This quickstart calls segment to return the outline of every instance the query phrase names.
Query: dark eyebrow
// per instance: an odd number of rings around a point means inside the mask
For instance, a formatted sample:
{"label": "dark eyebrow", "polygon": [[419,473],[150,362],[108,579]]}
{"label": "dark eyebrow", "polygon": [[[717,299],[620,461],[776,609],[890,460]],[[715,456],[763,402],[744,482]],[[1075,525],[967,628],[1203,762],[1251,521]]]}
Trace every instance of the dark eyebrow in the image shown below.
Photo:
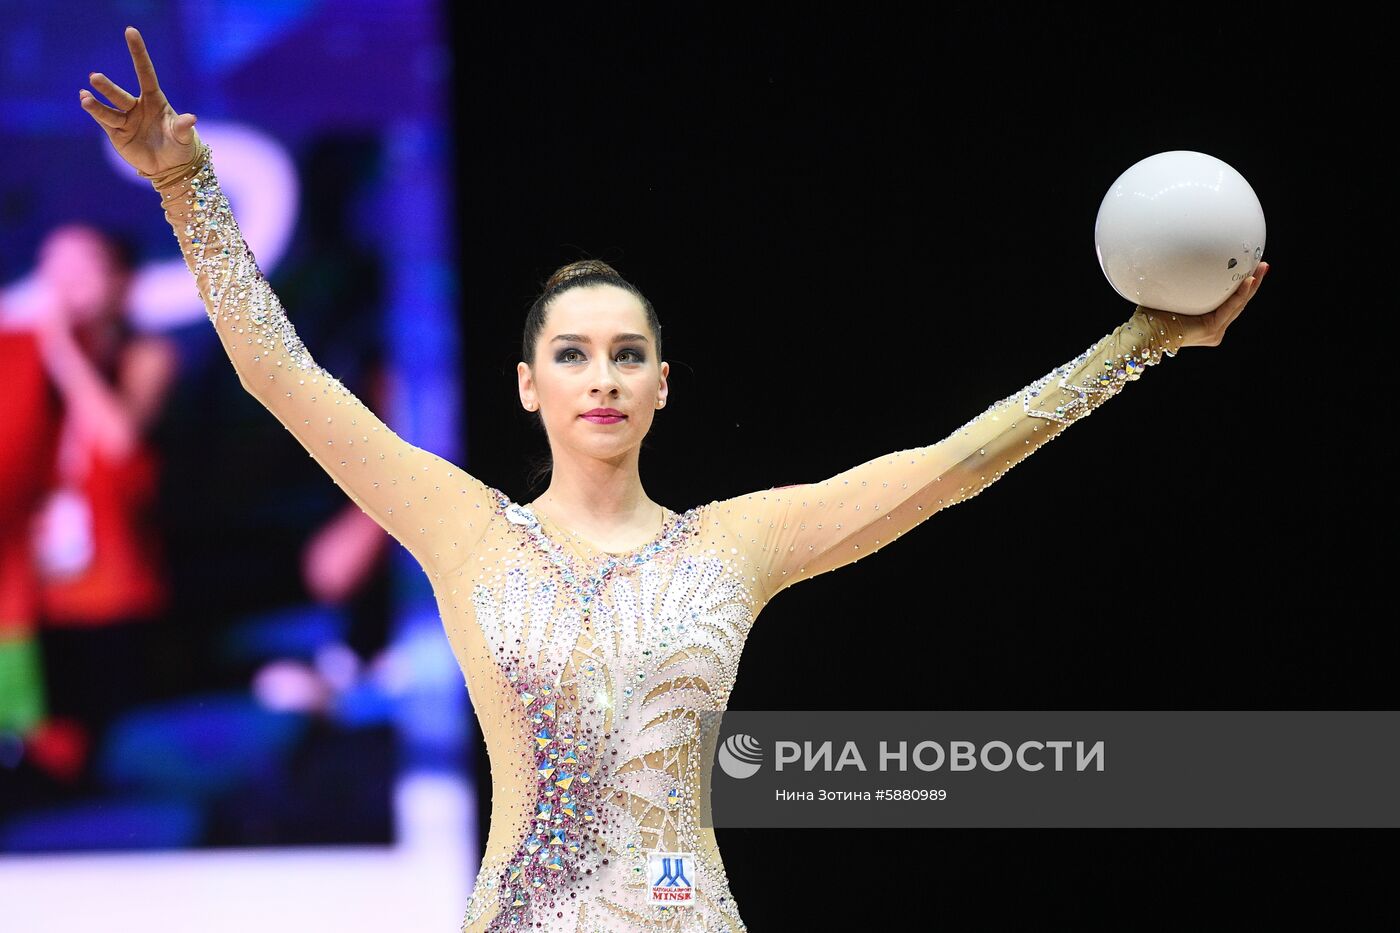
{"label": "dark eyebrow", "polygon": [[[592,341],[586,336],[574,334],[561,334],[554,337],[551,342],[566,341],[578,342],[590,345]],[[641,334],[629,333],[615,335],[613,339],[613,343],[629,341],[638,341],[644,343],[648,342],[647,337]]]}

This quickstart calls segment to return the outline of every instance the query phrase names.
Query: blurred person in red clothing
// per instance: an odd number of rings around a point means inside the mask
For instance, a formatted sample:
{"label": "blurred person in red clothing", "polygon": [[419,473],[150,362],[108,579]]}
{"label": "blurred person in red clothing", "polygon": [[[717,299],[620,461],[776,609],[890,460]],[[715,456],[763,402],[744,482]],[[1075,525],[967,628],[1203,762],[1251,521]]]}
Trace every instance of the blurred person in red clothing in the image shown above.
{"label": "blurred person in red clothing", "polygon": [[[5,537],[0,539],[0,609],[9,615],[0,622],[8,631],[37,633],[42,680],[36,687],[40,719],[34,723],[31,701],[27,734],[33,757],[53,775],[74,780],[85,765],[87,736],[144,693],[142,664],[154,647],[144,624],[162,617],[170,603],[170,588],[153,509],[158,491],[160,460],[148,437],[178,374],[178,356],[172,340],[135,332],[127,312],[134,261],[123,242],[92,226],[75,222],[54,229],[42,242],[34,275],[0,299],[0,330],[10,336],[12,355],[29,364],[0,376],[0,382],[15,382],[33,409],[16,410],[28,426],[23,443],[0,451],[0,475],[21,477],[24,493],[6,507]],[[42,404],[33,399],[36,357],[46,384]]]}
{"label": "blurred person in red clothing", "polygon": [[[6,303],[0,294],[0,737],[28,734],[42,722],[45,710],[37,636],[39,581],[31,551],[31,518],[50,485],[59,423],[59,405],[47,382],[42,356],[33,329],[19,326],[13,303]],[[14,743],[10,740],[5,751],[9,756]]]}

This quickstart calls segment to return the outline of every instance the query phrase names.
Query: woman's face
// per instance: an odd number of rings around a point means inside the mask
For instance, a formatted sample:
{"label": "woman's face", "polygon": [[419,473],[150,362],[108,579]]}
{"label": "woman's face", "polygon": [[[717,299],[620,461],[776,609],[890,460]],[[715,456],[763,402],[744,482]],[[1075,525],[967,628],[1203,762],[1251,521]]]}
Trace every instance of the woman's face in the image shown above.
{"label": "woman's face", "polygon": [[[527,409],[537,404],[557,461],[564,450],[600,459],[616,460],[639,445],[650,429],[656,409],[666,399],[669,364],[657,360],[654,341],[643,306],[631,292],[608,284],[574,287],[555,298],[548,308],[545,325],[536,346],[534,367],[518,363],[520,399]],[[583,416],[597,409],[613,409],[625,417],[612,423],[590,420]]]}
{"label": "woman's face", "polygon": [[38,274],[48,282],[66,308],[73,325],[85,324],[99,317],[122,309],[129,276],[116,262],[100,234],[82,227],[68,226],[53,231],[42,244],[39,253]]}

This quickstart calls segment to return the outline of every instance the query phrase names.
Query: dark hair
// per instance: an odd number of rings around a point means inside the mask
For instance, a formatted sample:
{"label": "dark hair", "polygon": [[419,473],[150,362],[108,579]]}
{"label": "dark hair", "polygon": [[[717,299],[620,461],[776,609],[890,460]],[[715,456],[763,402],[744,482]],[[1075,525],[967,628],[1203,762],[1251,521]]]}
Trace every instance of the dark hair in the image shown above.
{"label": "dark hair", "polygon": [[[637,287],[625,279],[610,265],[600,260],[585,259],[569,263],[557,269],[546,281],[527,314],[522,343],[522,360],[533,368],[537,343],[543,331],[550,305],[557,296],[573,288],[602,284],[610,285],[626,290],[635,296],[643,308],[655,342],[654,354],[657,360],[662,359],[662,328],[653,306]],[[536,458],[527,479],[528,484],[532,489],[539,480],[552,471],[552,457],[547,449],[542,457]],[[533,422],[543,434],[545,430],[542,413],[537,410],[533,414]]]}
{"label": "dark hair", "polygon": [[107,236],[107,242],[111,257],[120,269],[126,272],[134,271],[137,266],[139,259],[139,252],[132,236],[126,233],[117,233],[108,231]]}

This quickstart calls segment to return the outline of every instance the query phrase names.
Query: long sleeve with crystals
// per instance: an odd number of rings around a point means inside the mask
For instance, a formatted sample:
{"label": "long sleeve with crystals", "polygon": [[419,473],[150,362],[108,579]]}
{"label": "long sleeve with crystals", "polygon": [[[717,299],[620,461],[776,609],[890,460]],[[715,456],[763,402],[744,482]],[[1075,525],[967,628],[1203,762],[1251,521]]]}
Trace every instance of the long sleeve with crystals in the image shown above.
{"label": "long sleeve with crystals", "polygon": [[192,161],[148,178],[158,193],[209,318],[245,389],[275,416],[352,500],[409,550],[431,576],[460,565],[484,533],[494,511],[488,487],[451,463],[400,438],[336,379],[317,364],[301,340],[245,242],[215,174],[210,147],[198,140]]}
{"label": "long sleeve with crystals", "polygon": [[946,507],[975,496],[1072,424],[1084,418],[1165,356],[1175,356],[1183,344],[1176,315],[1138,307],[1130,319],[1080,354],[994,404],[940,442],[879,456],[820,482],[764,490],[709,504],[736,547],[743,547],[758,597],[764,602],[790,584],[841,567],[882,547]]}

